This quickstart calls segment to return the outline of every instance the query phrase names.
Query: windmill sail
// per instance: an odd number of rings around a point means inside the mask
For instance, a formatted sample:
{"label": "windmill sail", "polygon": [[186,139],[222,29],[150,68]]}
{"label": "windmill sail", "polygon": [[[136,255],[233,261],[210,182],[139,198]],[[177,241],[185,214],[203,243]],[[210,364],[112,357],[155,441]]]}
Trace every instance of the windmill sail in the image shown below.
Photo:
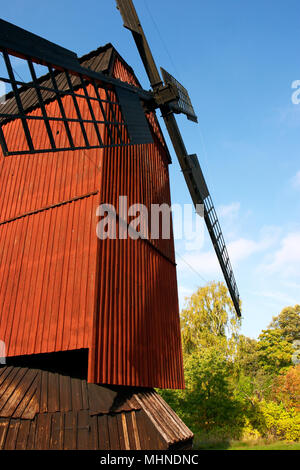
{"label": "windmill sail", "polygon": [[162,72],[165,84],[162,81],[151,51],[133,3],[132,0],[116,0],[118,9],[119,9],[124,22],[124,26],[132,32],[132,33],[152,87],[157,106],[161,109],[162,115],[176,154],[177,156],[190,193],[195,206],[198,204],[204,204],[204,218],[231,297],[236,311],[237,315],[241,317],[239,294],[226,246],[218,218],[201,169],[198,159],[196,155],[189,155],[186,148],[175,118],[174,113],[185,113],[189,119],[197,122],[197,118],[187,91],[176,79],[163,69]]}
{"label": "windmill sail", "polygon": [[[141,101],[152,101],[152,94],[98,72],[82,67],[75,53],[3,20],[0,18],[0,82],[4,83],[9,91],[0,106],[0,143],[4,156],[17,155],[97,148],[103,148],[108,145],[123,146],[127,144],[119,131],[116,136],[114,130],[123,125],[113,109],[120,104],[131,145],[153,141],[144,113]],[[5,127],[5,123],[20,120],[24,137],[22,146],[17,148],[9,148]],[[16,75],[12,62],[15,57],[21,59],[28,68],[30,79],[29,83],[24,83]],[[34,135],[34,130],[38,122],[45,126],[48,138],[42,148],[39,137]],[[69,118],[64,107],[65,96],[70,96],[74,104],[75,117]],[[60,113],[48,114],[46,105],[52,101],[57,101]],[[63,132],[66,139],[58,139],[53,130],[55,125],[61,125],[60,138]],[[89,111],[88,115],[82,116],[79,104],[83,102],[86,104]],[[103,130],[111,136],[108,144],[103,144]],[[45,71],[45,75],[37,77],[36,63]],[[110,116],[104,111],[105,103],[109,103]],[[116,91],[119,102],[114,99],[110,91]],[[32,113],[33,109],[40,111]]]}

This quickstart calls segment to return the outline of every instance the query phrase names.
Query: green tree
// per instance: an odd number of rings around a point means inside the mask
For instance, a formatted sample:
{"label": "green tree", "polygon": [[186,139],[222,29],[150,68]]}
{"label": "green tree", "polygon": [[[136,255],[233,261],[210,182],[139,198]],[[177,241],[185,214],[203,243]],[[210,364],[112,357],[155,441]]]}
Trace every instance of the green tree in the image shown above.
{"label": "green tree", "polygon": [[281,329],[275,328],[277,329],[271,329],[263,330],[259,338],[257,348],[258,346],[258,363],[264,370],[276,375],[278,374],[292,365],[292,360],[293,349],[292,344],[287,341],[284,337]]}
{"label": "green tree", "polygon": [[286,307],[278,316],[274,317],[268,328],[255,340],[239,334],[240,320],[237,319],[232,301],[224,284],[219,282],[212,282],[198,289],[190,298],[186,306],[181,313],[181,327],[183,343],[186,390],[163,390],[159,392],[170,405],[194,432],[201,438],[215,439],[238,438],[242,436],[268,436],[271,432],[277,437],[297,439],[299,435],[300,418],[297,412],[297,404],[299,400],[299,366],[292,368],[292,356],[295,352],[293,348],[294,341],[300,339],[300,306]]}
{"label": "green tree", "polygon": [[218,428],[227,435],[231,435],[231,430],[235,428],[235,436],[237,436],[241,427],[240,421],[243,420],[239,400],[235,399],[233,391],[232,371],[233,367],[233,358],[236,352],[240,322],[236,317],[234,307],[224,284],[219,282],[213,282],[198,289],[196,293],[192,295],[186,307],[181,314],[181,325],[184,354],[184,364],[186,389],[179,391],[164,390],[159,392],[191,428],[195,432],[199,431],[207,433]]}
{"label": "green tree", "polygon": [[212,282],[198,289],[196,293],[192,295],[186,307],[181,314],[181,324],[184,352],[191,353],[205,347],[215,346],[221,343],[225,345],[232,346],[236,344],[240,322],[236,316],[233,304],[227,289],[223,283],[219,282]]}
{"label": "green tree", "polygon": [[251,377],[255,376],[257,372],[259,367],[258,360],[258,353],[257,340],[241,335],[240,334],[237,346],[237,351],[235,360],[235,364],[237,372],[243,372],[243,374]]}
{"label": "green tree", "polygon": [[267,371],[259,367],[254,375],[247,375],[243,370],[239,372],[238,378],[235,384],[235,396],[246,402],[250,403],[254,406],[257,400],[268,399],[272,396],[274,379],[272,375]]}
{"label": "green tree", "polygon": [[272,373],[273,374],[279,374],[283,369],[283,371],[292,366],[293,344],[295,341],[300,339],[300,306],[296,305],[295,307],[287,307],[283,309],[279,315],[274,317],[268,328],[261,333],[257,346],[258,348],[258,363],[263,369]]}
{"label": "green tree", "polygon": [[188,426],[195,432],[203,432],[207,434],[216,429],[223,429],[227,436],[232,434],[234,429],[235,437],[238,437],[243,424],[243,416],[241,412],[241,405],[239,400],[235,399],[233,391],[233,385],[231,379],[231,370],[226,355],[218,350],[214,347],[207,347],[185,356],[184,366],[185,370],[186,389],[179,391],[172,391],[166,390],[160,391],[161,394],[176,411]]}
{"label": "green tree", "polygon": [[268,368],[263,368],[261,363],[262,359],[261,354],[261,346],[257,340],[240,335],[237,347],[237,352],[234,363],[234,369],[235,391],[236,396],[253,407],[258,400],[267,399],[271,396],[273,383],[274,380],[273,375]]}
{"label": "green tree", "polygon": [[294,308],[290,306],[283,309],[279,315],[274,317],[268,328],[281,330],[283,338],[287,341],[291,343],[296,340],[300,340],[300,305],[296,305]]}

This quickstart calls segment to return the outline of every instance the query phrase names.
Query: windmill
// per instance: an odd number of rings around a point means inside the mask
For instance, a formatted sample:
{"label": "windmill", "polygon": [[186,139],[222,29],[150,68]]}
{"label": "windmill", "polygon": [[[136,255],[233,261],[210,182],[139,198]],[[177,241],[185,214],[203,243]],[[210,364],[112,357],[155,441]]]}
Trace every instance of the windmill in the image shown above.
{"label": "windmill", "polygon": [[124,22],[124,27],[131,31],[139,53],[142,60],[151,85],[156,105],[160,110],[176,154],[194,205],[204,204],[204,218],[214,249],[218,259],[233,303],[238,316],[241,317],[239,294],[226,246],[215,208],[196,154],[189,155],[176,121],[175,114],[184,113],[190,121],[197,122],[197,118],[187,91],[175,78],[161,67],[163,82],[160,75],[132,0],[115,0]]}
{"label": "windmill", "polygon": [[[131,203],[142,202],[149,208],[153,204],[170,203],[168,164],[172,161],[154,110],[161,110],[194,203],[204,203],[204,216],[236,310],[240,316],[238,293],[220,226],[196,155],[188,155],[173,114],[184,112],[190,120],[197,121],[187,91],[169,74],[162,69],[163,84],[131,1],[117,1],[126,26],[132,31],[152,86],[151,92],[142,89],[132,69],[110,43],[78,59],[75,53],[0,19],[0,81],[8,87],[5,99],[0,100],[0,286],[0,344],[6,347],[7,365],[0,364],[0,449],[182,449],[191,447],[193,434],[153,388],[184,388],[184,383],[174,243],[173,239],[99,240],[96,235],[98,205],[102,202],[116,205],[120,194],[127,195]],[[29,79],[24,80],[15,68],[15,60],[20,60],[27,70]],[[118,224],[125,223],[118,206]]]}

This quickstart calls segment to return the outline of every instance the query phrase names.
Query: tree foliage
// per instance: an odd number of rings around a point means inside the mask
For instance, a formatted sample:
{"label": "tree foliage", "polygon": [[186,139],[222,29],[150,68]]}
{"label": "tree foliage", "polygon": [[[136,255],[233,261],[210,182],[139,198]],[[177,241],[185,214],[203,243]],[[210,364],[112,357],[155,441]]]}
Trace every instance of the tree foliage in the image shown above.
{"label": "tree foliage", "polygon": [[300,365],[290,368],[287,372],[280,375],[275,383],[274,388],[274,397],[277,401],[282,402],[285,406],[290,408],[294,408],[300,411]]}
{"label": "tree foliage", "polygon": [[234,308],[225,285],[219,282],[212,282],[198,289],[190,298],[181,314],[181,325],[183,345],[186,390],[164,390],[160,392],[165,399],[176,411],[191,429],[196,433],[237,439],[245,435],[266,437],[271,435],[286,439],[300,439],[300,365],[293,367],[292,358],[294,351],[295,340],[299,340],[300,327],[299,318],[300,306],[286,307],[278,316],[274,317],[267,330],[263,330],[257,341],[240,334],[240,321],[236,318]]}
{"label": "tree foliage", "polygon": [[195,432],[200,429],[205,433],[209,433],[224,426],[224,423],[236,431],[235,437],[240,437],[240,431],[243,425],[243,419],[241,405],[239,400],[235,399],[233,392],[233,385],[230,379],[231,375],[231,368],[225,355],[213,347],[209,347],[185,356],[184,366],[185,370],[186,389],[182,391],[171,392],[162,390],[161,394],[178,413],[187,425]]}
{"label": "tree foliage", "polygon": [[259,367],[258,362],[258,353],[257,340],[247,337],[241,334],[238,339],[237,347],[237,351],[236,355],[235,364],[237,372],[242,372],[247,375],[253,376],[257,372]]}
{"label": "tree foliage", "polygon": [[191,296],[187,305],[181,314],[181,324],[184,352],[191,353],[204,347],[216,346],[218,344],[230,345],[235,343],[238,335],[240,324],[235,315],[235,310],[227,289],[223,283],[219,282],[212,282],[198,289],[196,293]]}
{"label": "tree foliage", "polygon": [[282,334],[282,330],[275,328],[273,329],[263,330],[260,336],[257,344],[258,352],[258,363],[261,368],[273,374],[278,374],[282,369],[286,369],[292,365],[293,346],[286,340]]}
{"label": "tree foliage", "polygon": [[283,338],[290,343],[292,343],[297,340],[300,340],[300,305],[296,305],[294,308],[290,306],[283,309],[279,315],[274,317],[270,325],[269,324],[269,329],[275,329],[280,331]]}

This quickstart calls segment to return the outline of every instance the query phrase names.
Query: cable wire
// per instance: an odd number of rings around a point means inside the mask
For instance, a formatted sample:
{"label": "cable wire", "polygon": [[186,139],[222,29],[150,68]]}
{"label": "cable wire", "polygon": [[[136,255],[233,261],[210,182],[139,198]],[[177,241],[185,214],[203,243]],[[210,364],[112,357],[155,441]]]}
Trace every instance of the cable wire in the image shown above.
{"label": "cable wire", "polygon": [[194,273],[198,275],[201,280],[207,283],[209,282],[194,268],[194,267],[184,259],[184,257],[177,251],[175,252],[177,256],[179,256],[182,260]]}

